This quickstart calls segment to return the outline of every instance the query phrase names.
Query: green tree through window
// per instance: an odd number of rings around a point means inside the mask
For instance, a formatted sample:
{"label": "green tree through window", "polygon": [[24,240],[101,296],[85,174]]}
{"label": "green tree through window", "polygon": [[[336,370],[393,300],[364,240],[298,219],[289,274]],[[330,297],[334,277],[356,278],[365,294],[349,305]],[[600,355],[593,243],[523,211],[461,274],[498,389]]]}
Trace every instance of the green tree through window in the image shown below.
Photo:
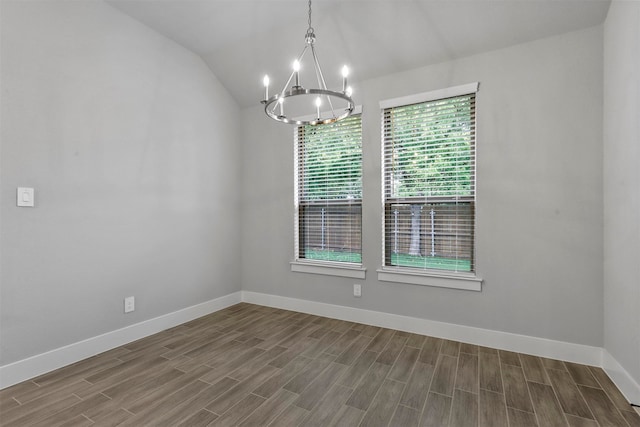
{"label": "green tree through window", "polygon": [[296,133],[297,183],[296,187],[297,221],[297,258],[310,260],[361,263],[361,211],[362,189],[362,148],[360,115],[355,115],[332,124],[299,126]]}
{"label": "green tree through window", "polygon": [[385,206],[385,265],[392,266],[469,272],[474,270],[475,149],[475,94],[466,95],[383,109],[384,162],[385,184],[384,192]]}

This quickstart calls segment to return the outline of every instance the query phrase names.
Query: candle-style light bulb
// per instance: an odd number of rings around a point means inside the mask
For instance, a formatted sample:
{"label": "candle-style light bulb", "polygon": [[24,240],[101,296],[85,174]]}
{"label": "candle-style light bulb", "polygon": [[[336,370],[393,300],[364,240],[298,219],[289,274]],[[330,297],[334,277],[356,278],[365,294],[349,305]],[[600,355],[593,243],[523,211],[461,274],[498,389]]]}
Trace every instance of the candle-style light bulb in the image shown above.
{"label": "candle-style light bulb", "polygon": [[353,90],[351,86],[348,86],[345,91],[346,95],[350,97],[351,97],[351,96],[353,92]]}
{"label": "candle-style light bulb", "polygon": [[299,81],[299,76],[300,64],[298,60],[295,60],[293,64],[293,68],[295,80],[295,87],[299,87],[300,86]]}
{"label": "candle-style light bulb", "polygon": [[282,97],[281,96],[278,100],[278,101],[280,108],[280,116],[284,117],[283,108],[284,98]]}
{"label": "candle-style light bulb", "polygon": [[316,108],[317,112],[317,117],[319,121],[320,118],[320,107],[322,103],[321,98],[319,97],[317,97],[315,101]]}
{"label": "candle-style light bulb", "polygon": [[270,81],[268,75],[265,75],[263,79],[263,83],[265,88],[265,95],[264,99],[267,100],[269,97],[268,93],[268,89]]}
{"label": "candle-style light bulb", "polygon": [[347,79],[349,72],[349,70],[347,66],[346,65],[342,67],[343,86],[343,92],[346,92],[347,88]]}

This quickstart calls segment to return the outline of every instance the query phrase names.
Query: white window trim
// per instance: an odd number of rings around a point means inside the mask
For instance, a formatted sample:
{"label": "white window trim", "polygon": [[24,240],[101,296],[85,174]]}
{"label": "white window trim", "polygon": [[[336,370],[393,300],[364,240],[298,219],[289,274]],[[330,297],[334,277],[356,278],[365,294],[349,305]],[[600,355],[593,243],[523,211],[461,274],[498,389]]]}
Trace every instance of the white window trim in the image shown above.
{"label": "white window trim", "polygon": [[340,263],[328,261],[315,261],[317,262],[299,260],[290,262],[292,272],[327,275],[332,276],[344,277],[356,279],[365,279],[366,274],[366,270],[361,264],[355,263]]}
{"label": "white window trim", "polygon": [[[406,267],[383,266],[377,270],[378,281],[426,286],[475,291],[481,291],[483,279],[479,277],[474,273],[455,272],[432,270],[419,270]],[[469,94],[478,92],[479,81],[461,85],[380,101],[379,105],[381,110],[408,105],[420,103]],[[382,173],[382,188],[384,188],[384,167]],[[381,145],[383,160],[384,158],[384,141]],[[383,217],[382,226],[383,237],[385,225]],[[383,212],[384,216],[384,193],[383,195]]]}
{"label": "white window trim", "polygon": [[456,273],[447,274],[447,272],[413,270],[409,268],[395,267],[381,267],[377,272],[379,281],[446,288],[475,291],[481,291],[483,279],[474,274]]}
{"label": "white window trim", "polygon": [[380,101],[380,109],[385,109],[420,103],[431,101],[458,96],[466,95],[472,93],[478,92],[479,82],[476,82],[467,84],[416,94]]}

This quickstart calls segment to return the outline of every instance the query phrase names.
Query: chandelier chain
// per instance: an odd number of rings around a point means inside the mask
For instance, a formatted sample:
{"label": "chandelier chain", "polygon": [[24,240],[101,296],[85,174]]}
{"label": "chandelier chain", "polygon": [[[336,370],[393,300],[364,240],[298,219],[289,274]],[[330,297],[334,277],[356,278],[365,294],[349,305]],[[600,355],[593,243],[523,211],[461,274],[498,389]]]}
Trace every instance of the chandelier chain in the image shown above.
{"label": "chandelier chain", "polygon": [[308,30],[312,30],[311,32],[313,32],[313,30],[311,23],[311,17],[312,11],[311,0],[309,0],[308,5],[309,10],[308,13]]}

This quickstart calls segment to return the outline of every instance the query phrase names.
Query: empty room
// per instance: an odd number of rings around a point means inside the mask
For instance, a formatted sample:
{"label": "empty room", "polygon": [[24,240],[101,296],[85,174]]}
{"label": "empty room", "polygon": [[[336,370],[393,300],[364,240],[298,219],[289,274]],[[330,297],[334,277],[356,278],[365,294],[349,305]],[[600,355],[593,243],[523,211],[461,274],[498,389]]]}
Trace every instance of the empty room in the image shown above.
{"label": "empty room", "polygon": [[640,426],[640,0],[0,0],[0,426],[525,426]]}

